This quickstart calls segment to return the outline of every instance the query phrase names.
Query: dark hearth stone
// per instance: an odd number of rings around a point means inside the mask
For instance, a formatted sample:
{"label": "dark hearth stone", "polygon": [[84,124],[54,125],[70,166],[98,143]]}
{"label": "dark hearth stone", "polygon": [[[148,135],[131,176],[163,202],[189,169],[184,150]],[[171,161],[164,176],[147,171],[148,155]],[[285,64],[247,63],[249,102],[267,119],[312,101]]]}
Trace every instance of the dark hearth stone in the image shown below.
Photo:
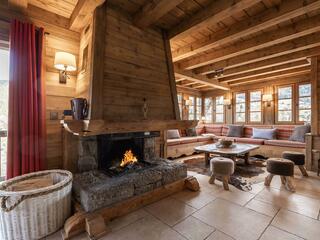
{"label": "dark hearth stone", "polygon": [[133,173],[130,173],[114,177],[110,177],[103,172],[96,170],[75,174],[73,184],[73,190],[76,198],[87,212],[90,212],[103,207],[122,201],[131,197],[136,196],[184,178],[187,176],[187,170],[186,165],[179,163],[175,163],[162,159],[156,159],[153,161],[149,161],[153,164],[151,166]]}

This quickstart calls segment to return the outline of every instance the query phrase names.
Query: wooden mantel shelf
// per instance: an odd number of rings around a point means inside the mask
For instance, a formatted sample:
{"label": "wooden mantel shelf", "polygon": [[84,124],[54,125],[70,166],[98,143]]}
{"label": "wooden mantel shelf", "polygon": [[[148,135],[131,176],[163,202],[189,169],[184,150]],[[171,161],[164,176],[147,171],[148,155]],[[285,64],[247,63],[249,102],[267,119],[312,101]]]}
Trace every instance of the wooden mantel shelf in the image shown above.
{"label": "wooden mantel shelf", "polygon": [[74,135],[79,136],[93,136],[112,133],[134,132],[143,131],[160,131],[170,129],[182,129],[191,128],[196,126],[198,122],[197,120],[145,120],[125,122],[113,122],[101,120],[62,120],[61,123],[66,130]]}

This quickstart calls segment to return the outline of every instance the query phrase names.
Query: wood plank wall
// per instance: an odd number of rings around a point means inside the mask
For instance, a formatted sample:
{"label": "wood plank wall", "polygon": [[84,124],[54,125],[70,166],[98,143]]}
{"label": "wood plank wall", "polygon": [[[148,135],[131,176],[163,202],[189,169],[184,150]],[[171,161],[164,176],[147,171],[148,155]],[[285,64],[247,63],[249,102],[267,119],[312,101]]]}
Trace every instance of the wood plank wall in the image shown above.
{"label": "wood plank wall", "polygon": [[161,31],[153,30],[152,29],[142,30],[134,26],[132,23],[131,17],[113,7],[107,7],[107,21],[105,41],[104,86],[104,119],[109,120],[113,120],[126,121],[143,119],[143,98],[147,98],[148,108],[148,119],[174,119],[174,112],[170,90],[169,79],[163,40]]}

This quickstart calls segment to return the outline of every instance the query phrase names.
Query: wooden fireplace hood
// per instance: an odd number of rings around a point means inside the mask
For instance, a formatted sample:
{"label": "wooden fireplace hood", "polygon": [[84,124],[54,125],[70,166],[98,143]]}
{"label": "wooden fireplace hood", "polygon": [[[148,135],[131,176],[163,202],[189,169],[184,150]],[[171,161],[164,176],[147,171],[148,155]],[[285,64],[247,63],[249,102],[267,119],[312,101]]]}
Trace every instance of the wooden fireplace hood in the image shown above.
{"label": "wooden fireplace hood", "polygon": [[114,122],[102,120],[62,120],[61,123],[65,130],[76,136],[93,136],[112,133],[134,132],[145,131],[161,131],[171,129],[182,129],[191,128],[196,126],[198,122],[197,120],[144,120],[125,122]]}

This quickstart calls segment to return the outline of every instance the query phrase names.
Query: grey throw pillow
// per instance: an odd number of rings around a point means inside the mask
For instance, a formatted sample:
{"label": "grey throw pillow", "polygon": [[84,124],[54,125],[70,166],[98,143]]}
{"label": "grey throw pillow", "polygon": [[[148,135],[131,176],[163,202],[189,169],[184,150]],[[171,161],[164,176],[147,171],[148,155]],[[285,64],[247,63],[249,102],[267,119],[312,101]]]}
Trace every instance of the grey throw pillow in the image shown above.
{"label": "grey throw pillow", "polygon": [[188,128],[190,129],[186,129],[186,135],[189,137],[197,136],[196,129],[194,128]]}
{"label": "grey throw pillow", "polygon": [[174,129],[172,130],[167,130],[167,139],[176,139],[180,138],[180,134],[178,129]]}
{"label": "grey throw pillow", "polygon": [[228,127],[228,131],[226,136],[229,137],[242,137],[243,135],[243,125],[229,125]]}
{"label": "grey throw pillow", "polygon": [[292,134],[289,139],[291,141],[305,142],[305,135],[306,133],[310,133],[311,129],[311,127],[308,123],[307,125],[296,126],[294,129],[293,133]]}
{"label": "grey throw pillow", "polygon": [[252,138],[257,139],[263,139],[270,140],[275,139],[276,133],[276,129],[265,129],[253,128]]}

